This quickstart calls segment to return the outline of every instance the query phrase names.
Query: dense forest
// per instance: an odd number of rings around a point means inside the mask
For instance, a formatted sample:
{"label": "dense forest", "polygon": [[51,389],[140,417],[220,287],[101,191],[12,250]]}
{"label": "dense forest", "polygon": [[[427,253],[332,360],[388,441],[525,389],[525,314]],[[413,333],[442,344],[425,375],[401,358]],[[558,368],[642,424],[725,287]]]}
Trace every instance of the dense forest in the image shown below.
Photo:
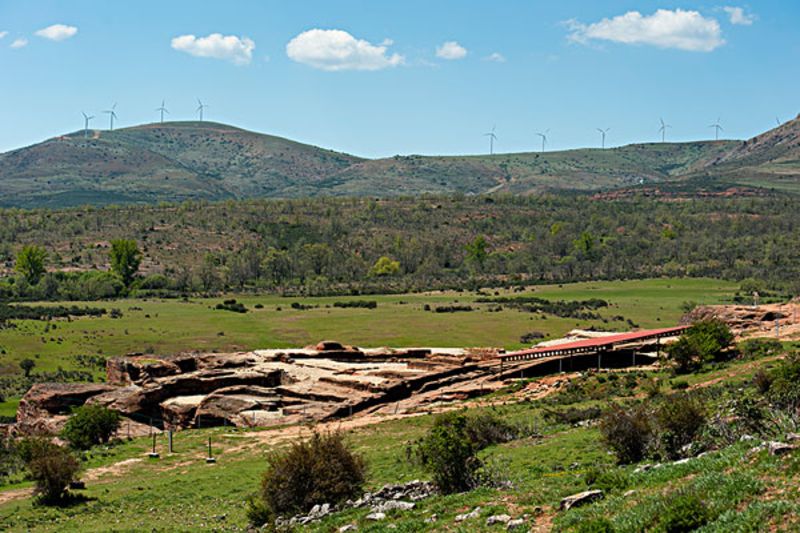
{"label": "dense forest", "polygon": [[[308,295],[412,291],[439,288],[671,276],[712,277],[746,281],[794,293],[800,292],[800,199],[786,196],[700,198],[647,198],[597,199],[578,194],[537,197],[505,196],[446,196],[388,199],[345,199],[263,200],[211,203],[199,202],[143,207],[76,208],[60,210],[0,210],[0,260],[3,267],[0,294],[2,299],[98,299],[128,294],[159,295],[227,290],[256,290]],[[141,266],[130,284],[110,272],[110,240],[133,239],[141,252]],[[47,273],[30,280],[18,273],[18,255],[26,244],[44,248]]]}

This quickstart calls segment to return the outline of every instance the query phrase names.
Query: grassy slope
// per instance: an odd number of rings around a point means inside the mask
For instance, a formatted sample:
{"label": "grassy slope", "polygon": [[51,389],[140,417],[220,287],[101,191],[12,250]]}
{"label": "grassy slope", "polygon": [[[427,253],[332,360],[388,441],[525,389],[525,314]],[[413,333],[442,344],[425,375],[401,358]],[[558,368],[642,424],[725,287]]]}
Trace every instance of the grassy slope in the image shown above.
{"label": "grassy slope", "polygon": [[211,200],[264,197],[302,197],[320,195],[392,196],[431,193],[506,191],[524,193],[552,190],[594,190],[631,186],[643,178],[649,183],[677,179],[702,167],[733,149],[738,143],[726,141],[712,142],[637,144],[607,150],[585,149],[559,152],[504,154],[492,156],[407,156],[369,160],[211,122],[171,122],[106,131],[94,130],[88,140],[80,131],[0,155],[0,205],[28,207],[171,201],[201,198]]}
{"label": "grassy slope", "polygon": [[[800,506],[793,480],[800,469],[798,454],[776,458],[766,454],[746,455],[752,444],[743,443],[680,465],[670,465],[643,473],[633,473],[635,466],[620,469],[628,483],[610,491],[604,501],[564,513],[556,511],[561,497],[586,489],[583,475],[592,467],[613,465],[613,459],[601,445],[596,429],[538,423],[544,439],[525,439],[487,449],[484,453],[497,459],[516,485],[513,490],[482,489],[466,494],[432,498],[419,503],[415,512],[391,512],[386,522],[376,524],[365,519],[368,509],[354,510],[334,515],[315,528],[326,532],[355,521],[361,531],[384,531],[388,522],[397,525],[396,531],[442,530],[471,531],[487,530],[485,518],[504,511],[516,516],[542,509],[534,524],[546,530],[568,528],[589,517],[609,517],[620,531],[638,531],[661,511],[665,495],[682,486],[698,488],[708,504],[720,517],[703,531],[756,531],[768,523],[780,529],[792,529]],[[220,429],[179,432],[176,441],[177,453],[157,461],[141,461],[89,483],[85,493],[91,500],[67,509],[51,509],[34,506],[29,498],[0,505],[0,518],[9,530],[61,531],[136,530],[182,531],[212,529],[239,530],[246,525],[243,500],[257,488],[259,475],[264,468],[264,455],[276,446],[263,444],[264,433]],[[404,458],[404,444],[420,436],[433,419],[428,416],[388,421],[348,432],[356,449],[365,454],[370,465],[369,487],[425,476]],[[149,439],[138,439],[97,454],[87,462],[89,467],[112,464],[130,458],[142,458],[149,447]],[[692,377],[693,382],[709,382],[724,376],[732,385],[748,379],[758,364],[734,362],[722,368]],[[492,409],[510,420],[541,421],[541,406],[536,402],[511,403]],[[203,463],[203,444],[209,435],[214,439],[219,463],[211,467]],[[478,505],[482,507],[481,518],[455,525],[454,516]],[[424,519],[435,513],[439,518],[435,524],[425,524]],[[499,400],[512,399],[499,394]]]}
{"label": "grassy slope", "polygon": [[[476,304],[473,312],[437,313],[423,311],[423,306],[472,303],[478,297],[473,293],[423,293],[404,295],[316,298],[283,298],[276,296],[238,297],[250,310],[245,314],[214,310],[212,306],[224,299],[158,300],[130,300],[78,303],[84,305],[122,309],[123,318],[81,318],[70,321],[58,320],[56,328],[45,332],[46,323],[35,321],[19,321],[16,328],[0,330],[0,346],[8,353],[2,357],[9,372],[18,372],[18,361],[31,357],[38,364],[34,372],[81,368],[73,356],[95,354],[107,357],[152,350],[159,354],[195,350],[243,350],[259,348],[302,346],[330,338],[362,346],[499,346],[518,349],[520,335],[536,330],[557,337],[574,328],[593,325],[626,330],[627,323],[611,320],[607,323],[529,314],[508,309],[489,313],[490,304]],[[682,314],[681,305],[684,301],[717,302],[732,294],[736,287],[734,283],[703,279],[660,279],[620,282],[596,282],[536,287],[531,294],[552,299],[577,299],[602,298],[613,305],[599,312],[607,319],[619,315],[631,319],[642,327],[658,327],[674,324]],[[334,302],[353,299],[378,300],[378,306],[375,310],[326,307]],[[294,310],[289,307],[294,301],[321,306],[305,311]],[[263,310],[252,307],[258,303],[264,305]]]}

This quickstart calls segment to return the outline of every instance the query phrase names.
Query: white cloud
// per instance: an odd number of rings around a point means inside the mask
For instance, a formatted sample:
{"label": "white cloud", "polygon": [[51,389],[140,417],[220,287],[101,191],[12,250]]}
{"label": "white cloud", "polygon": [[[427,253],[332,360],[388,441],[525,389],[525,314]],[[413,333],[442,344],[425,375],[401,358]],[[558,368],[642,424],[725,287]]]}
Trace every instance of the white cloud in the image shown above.
{"label": "white cloud", "polygon": [[176,37],[171,40],[171,48],[198,57],[212,58],[230,61],[237,65],[246,65],[250,63],[255,45],[254,41],[246,37],[239,37],[232,35],[225,36],[219,33],[214,33],[204,37],[198,37],[190,34]]}
{"label": "white cloud", "polygon": [[55,24],[39,30],[35,32],[35,35],[44,38],[55,41],[61,41],[72,37],[77,34],[78,30],[77,27],[60,24]]}
{"label": "white cloud", "polygon": [[8,31],[0,31],[0,39],[2,39],[8,35]]}
{"label": "white cloud", "polygon": [[662,48],[672,48],[681,50],[710,52],[725,43],[718,21],[713,18],[706,18],[696,11],[658,9],[653,15],[644,16],[636,11],[631,11],[619,16],[603,19],[598,22],[587,25],[574,20],[568,21],[567,25],[573,32],[568,36],[571,41],[585,44],[592,40],[604,40],[627,44],[651,45]]}
{"label": "white cloud", "polygon": [[403,64],[405,59],[401,54],[388,54],[387,49],[393,42],[385,39],[380,45],[375,45],[365,40],[357,39],[347,32],[340,30],[334,30],[312,29],[299,34],[286,45],[287,56],[294,61],[308,65],[315,68],[327,71],[361,70],[374,71]]}
{"label": "white cloud", "polygon": [[731,24],[749,26],[753,24],[756,18],[755,15],[746,13],[742,7],[726,6],[722,8],[729,16],[729,20]]}
{"label": "white cloud", "polygon": [[449,60],[455,60],[462,59],[467,56],[468,50],[455,41],[448,41],[436,48],[436,56],[439,58]]}
{"label": "white cloud", "polygon": [[488,61],[500,63],[504,63],[507,61],[505,57],[501,54],[497,52],[495,52],[484,58]]}
{"label": "white cloud", "polygon": [[16,49],[22,48],[28,45],[28,40],[24,38],[18,38],[14,40],[10,46],[11,48]]}

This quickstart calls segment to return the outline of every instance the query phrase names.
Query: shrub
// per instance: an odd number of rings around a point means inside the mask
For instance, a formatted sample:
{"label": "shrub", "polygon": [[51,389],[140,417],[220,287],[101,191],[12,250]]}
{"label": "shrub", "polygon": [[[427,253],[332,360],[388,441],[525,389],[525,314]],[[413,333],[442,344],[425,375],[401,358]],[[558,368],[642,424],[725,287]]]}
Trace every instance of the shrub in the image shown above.
{"label": "shrub", "polygon": [[778,365],[770,376],[772,381],[767,394],[768,399],[779,407],[791,409],[795,408],[800,402],[800,355],[793,353],[790,354]]}
{"label": "shrub", "polygon": [[689,384],[687,381],[683,380],[676,380],[671,383],[672,388],[675,390],[685,390],[689,388]]}
{"label": "shrub", "polygon": [[488,412],[484,412],[466,417],[466,433],[468,438],[472,443],[476,450],[480,450],[494,444],[508,442],[517,438],[518,430],[513,426]]}
{"label": "shrub", "polygon": [[69,442],[72,447],[79,449],[88,449],[97,444],[107,443],[117,430],[120,423],[120,414],[103,406],[92,404],[88,404],[77,408],[73,412],[62,431],[62,436]]}
{"label": "shrub", "polygon": [[230,300],[225,300],[221,303],[216,304],[215,309],[218,310],[225,310],[240,313],[246,313],[247,309],[245,305],[239,302],[234,299],[228,299]]}
{"label": "shrub", "polygon": [[476,484],[476,473],[482,464],[476,455],[478,449],[470,438],[467,417],[462,414],[454,413],[447,413],[437,417],[429,431],[418,443],[415,451],[416,457],[422,465],[424,469],[432,475],[434,483],[441,492],[447,494],[462,492],[473,488]]}
{"label": "shrub", "polygon": [[658,529],[667,533],[681,533],[694,531],[706,524],[710,521],[711,517],[709,510],[702,500],[695,493],[683,493],[673,497],[668,501],[666,509],[661,514]]}
{"label": "shrub", "polygon": [[362,457],[353,452],[340,432],[324,433],[314,433],[310,439],[293,443],[287,451],[271,455],[268,459],[268,468],[261,481],[260,500],[248,506],[248,513],[252,518],[260,520],[271,517],[309,511],[314,505],[326,503],[335,505],[360,495],[365,479],[365,464]]}
{"label": "shrub", "polygon": [[651,443],[653,431],[649,419],[649,414],[643,406],[639,405],[633,406],[628,409],[612,404],[600,419],[600,429],[601,435],[606,444],[614,451],[620,464],[628,464],[637,462],[643,459]]}
{"label": "shrub", "polygon": [[584,421],[597,419],[601,416],[602,412],[600,408],[591,406],[586,408],[569,408],[558,410],[549,409],[545,410],[544,415],[548,420],[559,423],[574,425]]}
{"label": "shrub", "polygon": [[594,489],[599,489],[608,492],[625,489],[629,486],[629,480],[624,470],[617,468],[606,469],[598,467],[590,467],[584,476],[584,480],[588,486]]}
{"label": "shrub", "polygon": [[42,438],[24,439],[20,444],[18,453],[25,463],[35,484],[35,492],[45,504],[56,504],[63,501],[69,483],[74,480],[80,467],[79,462],[69,450]]}
{"label": "shrub", "polygon": [[768,374],[762,369],[759,369],[754,375],[753,379],[753,383],[757,390],[762,394],[767,394],[772,384],[772,377]]}
{"label": "shrub", "polygon": [[685,393],[671,395],[663,400],[659,405],[656,411],[655,416],[658,426],[661,445],[667,457],[673,459],[679,456],[682,447],[692,442],[695,437],[705,424],[706,420],[706,413],[701,403]]}
{"label": "shrub", "polygon": [[576,529],[576,533],[613,533],[616,531],[610,521],[605,518],[584,520],[579,523]]}
{"label": "shrub", "polygon": [[780,354],[783,350],[783,345],[778,341],[774,339],[750,339],[740,343],[738,346],[739,352],[744,359],[753,359],[767,357]]}
{"label": "shrub", "polygon": [[733,335],[728,327],[723,321],[716,319],[709,319],[696,322],[682,334],[678,341],[669,346],[666,351],[668,356],[674,364],[677,373],[687,373],[695,370],[705,363],[720,359],[733,341]]}

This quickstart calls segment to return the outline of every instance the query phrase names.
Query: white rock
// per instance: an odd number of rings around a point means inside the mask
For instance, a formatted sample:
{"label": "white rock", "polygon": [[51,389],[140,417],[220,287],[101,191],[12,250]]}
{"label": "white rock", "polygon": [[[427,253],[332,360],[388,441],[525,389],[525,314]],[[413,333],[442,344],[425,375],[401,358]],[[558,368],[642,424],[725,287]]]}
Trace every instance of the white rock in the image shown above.
{"label": "white rock", "polygon": [[357,530],[357,528],[355,524],[347,524],[347,525],[340,527],[338,530],[339,533],[343,533]]}
{"label": "white rock", "polygon": [[511,520],[511,516],[504,514],[498,515],[493,515],[487,518],[486,523],[487,526],[491,526],[498,523],[506,524]]}
{"label": "white rock", "polygon": [[795,446],[789,444],[778,442],[768,442],[768,447],[770,455],[776,456],[785,454],[795,449]]}
{"label": "white rock", "polygon": [[365,519],[376,521],[380,521],[385,519],[386,517],[385,513],[381,512],[374,512],[367,515]]}
{"label": "white rock", "polygon": [[415,504],[414,503],[397,500],[389,500],[373,507],[372,510],[375,512],[385,512],[393,510],[397,510],[406,511],[415,508]]}
{"label": "white rock", "polygon": [[509,531],[515,530],[524,527],[526,521],[522,518],[517,518],[519,519],[512,520],[507,523],[506,528]]}
{"label": "white rock", "polygon": [[466,520],[475,518],[479,517],[480,513],[480,507],[477,507],[468,513],[458,515],[454,518],[456,522],[461,522]]}

